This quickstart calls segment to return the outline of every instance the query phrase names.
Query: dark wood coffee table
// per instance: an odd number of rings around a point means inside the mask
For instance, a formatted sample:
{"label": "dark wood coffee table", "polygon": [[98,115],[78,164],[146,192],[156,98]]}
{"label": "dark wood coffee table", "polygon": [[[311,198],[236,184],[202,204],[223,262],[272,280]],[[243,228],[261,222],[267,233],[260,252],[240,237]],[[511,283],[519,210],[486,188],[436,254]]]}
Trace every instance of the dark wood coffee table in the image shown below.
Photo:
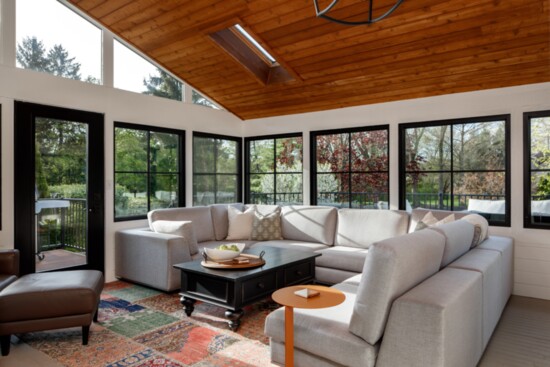
{"label": "dark wood coffee table", "polygon": [[243,252],[258,255],[265,250],[264,258],[267,263],[258,268],[233,270],[204,268],[201,264],[201,260],[177,264],[173,266],[181,271],[181,302],[185,307],[186,314],[190,317],[194,309],[194,304],[198,300],[225,308],[230,329],[234,331],[239,327],[243,312],[243,307],[271,294],[276,290],[291,285],[311,283],[315,277],[315,258],[322,255],[314,252],[278,248],[265,246],[258,246]]}

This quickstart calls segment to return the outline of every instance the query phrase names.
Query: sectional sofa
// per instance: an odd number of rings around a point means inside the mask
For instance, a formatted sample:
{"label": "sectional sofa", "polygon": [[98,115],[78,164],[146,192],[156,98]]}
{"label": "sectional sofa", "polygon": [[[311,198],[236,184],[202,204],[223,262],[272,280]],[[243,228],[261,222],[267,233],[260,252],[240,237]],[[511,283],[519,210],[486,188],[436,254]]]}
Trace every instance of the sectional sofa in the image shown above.
{"label": "sectional sofa", "polygon": [[[346,294],[346,301],[339,306],[316,310],[295,310],[295,362],[300,366],[475,366],[484,350],[512,291],[513,277],[513,239],[506,237],[490,236],[474,248],[470,248],[477,230],[471,223],[461,220],[417,231],[417,225],[430,211],[415,208],[411,213],[387,210],[340,209],[311,206],[282,206],[281,211],[282,240],[262,241],[263,245],[320,252],[316,265],[316,281],[334,286]],[[116,236],[116,276],[165,290],[173,290],[179,288],[179,274],[171,268],[171,264],[199,258],[199,253],[191,254],[186,239],[179,236],[157,233],[148,228],[119,231]],[[213,247],[223,243],[228,231],[228,205],[214,205],[205,207],[166,209],[149,213],[151,228],[156,220],[192,221],[199,247]],[[271,313],[266,320],[265,332],[270,338],[272,360],[281,365],[284,361],[284,311],[280,309]],[[276,206],[257,206],[258,211],[269,214]],[[439,220],[447,217],[451,212],[431,212]],[[252,241],[240,241],[253,248],[259,243]],[[468,213],[453,213],[457,219]],[[230,204],[242,210],[242,204]]]}

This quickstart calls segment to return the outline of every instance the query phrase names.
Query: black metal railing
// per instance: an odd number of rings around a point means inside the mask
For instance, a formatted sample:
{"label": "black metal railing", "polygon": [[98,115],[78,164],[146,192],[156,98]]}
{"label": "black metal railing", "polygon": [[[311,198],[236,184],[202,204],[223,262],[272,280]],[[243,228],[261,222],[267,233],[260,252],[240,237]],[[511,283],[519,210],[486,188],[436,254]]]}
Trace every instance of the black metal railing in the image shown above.
{"label": "black metal railing", "polygon": [[250,192],[250,204],[267,204],[290,205],[301,205],[303,202],[303,196],[301,192],[279,193],[274,194],[272,193],[258,193]]}
{"label": "black metal railing", "polygon": [[[37,253],[53,249],[66,248],[78,251],[85,252],[87,248],[87,216],[86,199],[71,199],[54,199],[60,206],[51,206],[45,205],[45,208],[37,210],[36,218],[37,240]],[[37,207],[42,204],[53,200],[46,199],[37,201]]]}

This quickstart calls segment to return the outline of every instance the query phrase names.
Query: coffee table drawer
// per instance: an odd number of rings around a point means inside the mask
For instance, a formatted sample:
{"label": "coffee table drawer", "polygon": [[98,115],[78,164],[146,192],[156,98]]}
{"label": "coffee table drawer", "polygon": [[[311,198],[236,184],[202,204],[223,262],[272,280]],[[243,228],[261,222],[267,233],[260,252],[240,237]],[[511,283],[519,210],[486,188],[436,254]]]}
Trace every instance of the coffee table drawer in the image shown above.
{"label": "coffee table drawer", "polygon": [[306,262],[299,264],[295,265],[286,269],[285,270],[285,284],[290,285],[301,281],[313,277],[313,262]]}
{"label": "coffee table drawer", "polygon": [[248,280],[243,283],[243,302],[246,302],[251,299],[259,297],[265,294],[271,294],[276,288],[276,274],[273,272],[268,274]]}

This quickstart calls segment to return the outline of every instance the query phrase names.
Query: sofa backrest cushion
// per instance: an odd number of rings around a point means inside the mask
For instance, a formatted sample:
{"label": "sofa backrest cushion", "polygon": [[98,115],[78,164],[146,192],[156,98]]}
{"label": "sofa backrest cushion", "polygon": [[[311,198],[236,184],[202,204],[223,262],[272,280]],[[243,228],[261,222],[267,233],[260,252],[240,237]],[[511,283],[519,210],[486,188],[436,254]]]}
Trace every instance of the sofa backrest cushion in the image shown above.
{"label": "sofa backrest cushion", "polygon": [[335,242],[335,246],[357,247],[362,248],[368,248],[374,243],[388,238],[406,234],[408,229],[409,215],[403,211],[366,209],[340,209],[338,212],[338,221]]}
{"label": "sofa backrest cushion", "polygon": [[427,231],[438,232],[445,236],[445,247],[441,264],[441,268],[446,266],[467,252],[468,252],[471,247],[474,236],[474,232],[475,226],[472,224],[464,220],[458,220],[453,222],[434,227],[431,227],[421,231]]}
{"label": "sofa backrest cushion", "polygon": [[149,227],[154,231],[152,224],[153,222],[158,220],[173,221],[189,221],[193,222],[194,231],[198,242],[211,241],[215,239],[214,230],[211,212],[211,208],[207,206],[203,207],[199,206],[200,207],[179,208],[161,209],[153,210],[148,213]]}
{"label": "sofa backrest cushion", "polygon": [[413,233],[387,239],[376,243],[371,246],[367,255],[363,270],[363,275],[358,287],[357,295],[349,327],[350,332],[363,339],[371,345],[375,345],[383,334],[393,301],[435,273],[439,270],[445,245],[445,237],[439,232],[424,230]]}
{"label": "sofa backrest cushion", "polygon": [[460,219],[465,216],[471,214],[467,212],[460,212],[444,210],[437,210],[418,208],[414,208],[411,213],[409,224],[409,228],[408,232],[414,232],[418,223],[430,212],[438,221],[440,221],[446,218],[453,213],[455,221],[456,220]]}
{"label": "sofa backrest cushion", "polygon": [[238,209],[239,211],[243,211],[244,207],[242,203],[233,203],[231,204],[214,204],[210,205],[215,236],[215,240],[219,241],[223,240],[227,237],[228,233],[228,205]]}
{"label": "sofa backrest cushion", "polygon": [[336,227],[337,215],[337,209],[333,207],[313,206],[283,206],[281,213],[281,225],[283,238],[287,240],[291,240],[321,243],[327,245],[333,245]]}

